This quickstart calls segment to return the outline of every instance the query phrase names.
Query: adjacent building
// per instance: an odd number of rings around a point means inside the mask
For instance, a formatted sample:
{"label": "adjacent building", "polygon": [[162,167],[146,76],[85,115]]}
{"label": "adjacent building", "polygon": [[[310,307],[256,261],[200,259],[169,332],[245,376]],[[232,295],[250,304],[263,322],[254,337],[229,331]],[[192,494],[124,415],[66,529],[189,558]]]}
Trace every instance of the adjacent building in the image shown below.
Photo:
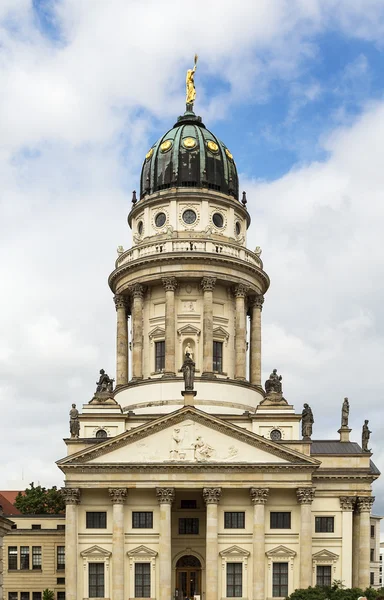
{"label": "adjacent building", "polygon": [[[116,388],[102,370],[96,394],[80,410],[71,408],[71,436],[66,439],[68,455],[57,462],[65,477],[66,517],[66,600],[102,597],[117,600],[148,598],[167,600],[240,598],[254,600],[285,597],[296,588],[329,584],[336,579],[348,586],[370,586],[372,482],[379,476],[367,445],[351,441],[345,402],[341,424],[335,422],[336,440],[316,440],[312,433],[313,418],[310,406],[297,410],[283,395],[282,380],[275,369],[263,387],[261,365],[261,314],[269,282],[258,248],[252,252],[245,243],[250,220],[245,192],[239,197],[238,175],[231,151],[204,124],[188,104],[186,113],[148,151],[144,160],[138,197],[134,191],[128,222],[133,234],[133,245],[128,251],[119,246],[115,267],[109,278],[117,315]],[[51,572],[57,574],[57,548],[63,544],[58,532],[50,538]],[[20,569],[21,546],[13,541],[15,566]],[[22,539],[32,561],[34,541]],[[313,412],[321,412],[322,406],[312,406]]]}

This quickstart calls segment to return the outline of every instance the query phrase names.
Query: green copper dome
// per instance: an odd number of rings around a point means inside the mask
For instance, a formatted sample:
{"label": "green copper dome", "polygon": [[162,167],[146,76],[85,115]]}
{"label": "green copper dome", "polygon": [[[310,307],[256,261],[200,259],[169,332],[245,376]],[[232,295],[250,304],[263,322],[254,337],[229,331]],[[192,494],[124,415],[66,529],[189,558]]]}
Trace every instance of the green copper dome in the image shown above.
{"label": "green copper dome", "polygon": [[225,144],[206,128],[199,117],[192,112],[186,112],[183,116],[179,117],[177,123],[154,144],[147,154],[142,168],[140,198],[157,191],[174,187],[192,187],[212,189],[232,196],[238,199],[238,178],[236,166],[232,156]]}

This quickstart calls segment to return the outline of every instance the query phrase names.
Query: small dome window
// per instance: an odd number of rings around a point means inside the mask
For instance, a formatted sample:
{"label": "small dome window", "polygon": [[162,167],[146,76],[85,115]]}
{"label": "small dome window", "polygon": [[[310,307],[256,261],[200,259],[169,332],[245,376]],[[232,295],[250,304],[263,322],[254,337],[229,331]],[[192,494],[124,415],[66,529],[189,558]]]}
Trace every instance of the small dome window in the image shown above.
{"label": "small dome window", "polygon": [[96,433],[96,438],[100,438],[99,439],[103,438],[107,438],[108,436],[107,432],[103,429],[99,429]]}
{"label": "small dome window", "polygon": [[137,230],[139,235],[142,235],[143,231],[143,221],[139,221],[137,226]]}
{"label": "small dome window", "polygon": [[155,223],[156,227],[161,227],[165,224],[166,220],[166,216],[164,212],[161,212],[157,214],[155,218]]}
{"label": "small dome window", "polygon": [[239,236],[241,233],[241,225],[239,221],[238,220],[235,224],[235,231],[237,236]]}
{"label": "small dome window", "polygon": [[184,222],[185,223],[189,225],[194,224],[197,218],[196,212],[190,209],[188,209],[183,212],[182,218]]}
{"label": "small dome window", "polygon": [[214,225],[218,228],[222,228],[224,225],[224,220],[223,216],[220,213],[216,212],[218,213],[214,213],[212,219]]}
{"label": "small dome window", "polygon": [[270,439],[274,441],[278,441],[282,439],[282,435],[280,430],[276,429],[273,429],[270,433]]}

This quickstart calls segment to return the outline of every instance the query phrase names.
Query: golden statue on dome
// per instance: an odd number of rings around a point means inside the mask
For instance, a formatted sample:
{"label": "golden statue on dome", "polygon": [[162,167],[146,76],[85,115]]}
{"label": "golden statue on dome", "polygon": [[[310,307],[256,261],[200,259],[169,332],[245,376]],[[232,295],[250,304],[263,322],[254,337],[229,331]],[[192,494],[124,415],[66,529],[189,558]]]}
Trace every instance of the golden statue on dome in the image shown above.
{"label": "golden statue on dome", "polygon": [[186,111],[193,111],[193,105],[196,98],[196,91],[194,81],[194,77],[197,66],[198,56],[199,55],[195,54],[194,61],[194,67],[188,70],[186,77]]}

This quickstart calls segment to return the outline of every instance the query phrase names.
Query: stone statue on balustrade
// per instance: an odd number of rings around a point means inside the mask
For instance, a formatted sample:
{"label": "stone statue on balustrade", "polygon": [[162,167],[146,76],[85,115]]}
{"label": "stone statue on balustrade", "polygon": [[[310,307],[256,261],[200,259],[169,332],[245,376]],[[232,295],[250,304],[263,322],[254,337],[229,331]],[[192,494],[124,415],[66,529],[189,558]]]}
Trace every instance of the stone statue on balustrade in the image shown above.
{"label": "stone statue on balustrade", "polygon": [[186,352],[183,364],[180,370],[183,374],[184,382],[184,387],[185,391],[193,391],[194,389],[195,363],[188,352]]}
{"label": "stone statue on balustrade", "polygon": [[70,414],[70,432],[71,438],[79,438],[80,426],[79,417],[79,413],[77,409],[76,408],[76,404],[72,404],[72,407],[69,414]]}
{"label": "stone statue on balustrade", "polygon": [[287,401],[283,398],[282,387],[282,376],[277,374],[277,369],[274,369],[270,375],[268,380],[266,380],[265,385],[266,396],[261,402],[260,404],[271,405],[286,405]]}
{"label": "stone statue on balustrade", "polygon": [[369,430],[368,425],[369,421],[365,419],[362,429],[362,448],[363,452],[371,452],[371,451],[368,447],[371,431]]}
{"label": "stone statue on balustrade", "polygon": [[96,389],[96,393],[100,393],[113,392],[113,386],[114,380],[109,377],[107,373],[105,373],[104,369],[100,369],[100,377],[98,382],[96,382],[97,387]]}
{"label": "stone statue on balustrade", "polygon": [[349,402],[348,398],[344,398],[343,404],[342,406],[341,425],[342,428],[348,428],[349,414]]}
{"label": "stone statue on balustrade", "polygon": [[314,420],[312,411],[310,407],[306,402],[304,406],[302,413],[302,435],[303,439],[309,439],[311,438]]}

